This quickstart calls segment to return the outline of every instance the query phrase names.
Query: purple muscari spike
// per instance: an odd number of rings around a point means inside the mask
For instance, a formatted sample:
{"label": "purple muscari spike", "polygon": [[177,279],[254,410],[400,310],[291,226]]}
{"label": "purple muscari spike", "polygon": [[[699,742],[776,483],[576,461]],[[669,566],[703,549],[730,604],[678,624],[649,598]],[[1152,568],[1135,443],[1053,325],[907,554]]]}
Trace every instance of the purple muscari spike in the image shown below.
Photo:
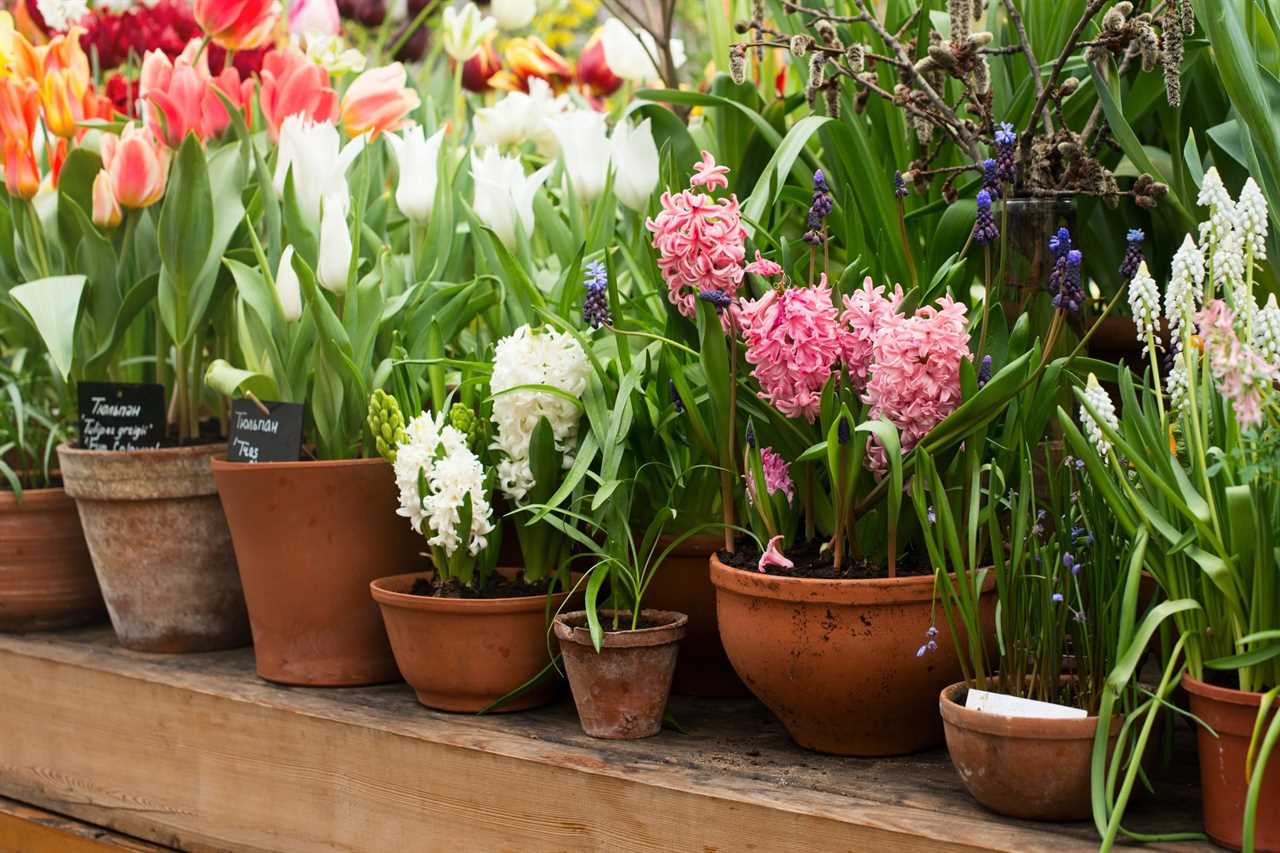
{"label": "purple muscari spike", "polygon": [[823,244],[825,237],[825,220],[833,210],[834,203],[827,180],[821,170],[816,170],[813,181],[814,189],[807,221],[808,229],[803,236],[804,240],[812,245],[817,246]]}
{"label": "purple muscari spike", "polygon": [[1055,257],[1063,257],[1072,248],[1072,239],[1069,229],[1064,226],[1059,228],[1049,239],[1049,247]]}
{"label": "purple muscari spike", "polygon": [[894,171],[894,192],[895,198],[901,199],[906,197],[910,193],[902,173],[899,169]]}
{"label": "purple muscari spike", "polygon": [[752,448],[755,447],[756,439],[753,423],[748,420],[745,433],[745,441],[747,446]]}
{"label": "purple muscari spike", "polygon": [[1130,229],[1126,236],[1127,245],[1123,260],[1119,270],[1123,280],[1128,281],[1135,276],[1143,260],[1142,245],[1145,238],[1144,232],[1139,229]]}
{"label": "purple muscari spike", "polygon": [[1012,182],[1016,176],[1015,156],[1014,152],[1017,136],[1011,123],[1003,122],[998,125],[994,135],[997,157],[997,174],[1000,180],[1006,182]]}
{"label": "purple muscari spike", "polygon": [[993,370],[992,355],[984,355],[981,361],[977,377],[977,386],[980,390],[990,381]]}
{"label": "purple muscari spike", "polygon": [[850,428],[848,420],[841,416],[837,429],[837,437],[840,444],[847,444],[851,436]]}
{"label": "purple muscari spike", "polygon": [[732,302],[732,297],[727,293],[721,290],[714,288],[706,288],[700,292],[698,298],[708,302],[715,306],[717,313],[722,313]]}
{"label": "purple muscari spike", "polygon": [[1069,230],[1063,226],[1049,241],[1049,246],[1056,258],[1054,266],[1049,275],[1048,289],[1052,296],[1052,303],[1054,307],[1073,313],[1078,312],[1083,304],[1084,298],[1081,281],[1082,252],[1071,248],[1072,242]]}
{"label": "purple muscari spike", "polygon": [[685,406],[680,396],[676,385],[673,380],[668,379],[669,393],[673,407],[677,414],[683,414],[685,411]]}
{"label": "purple muscari spike", "polygon": [[988,158],[982,162],[983,182],[982,188],[990,192],[993,197],[1001,197],[998,161],[992,158]]}
{"label": "purple muscari spike", "polygon": [[988,245],[996,241],[999,237],[999,231],[992,213],[991,195],[988,190],[984,189],[977,192],[977,211],[972,233],[973,241],[979,245]]}
{"label": "purple muscari spike", "polygon": [[595,261],[586,266],[584,283],[586,292],[582,309],[584,321],[594,329],[598,329],[603,325],[612,325],[612,320],[607,294],[608,281],[607,270],[603,262]]}

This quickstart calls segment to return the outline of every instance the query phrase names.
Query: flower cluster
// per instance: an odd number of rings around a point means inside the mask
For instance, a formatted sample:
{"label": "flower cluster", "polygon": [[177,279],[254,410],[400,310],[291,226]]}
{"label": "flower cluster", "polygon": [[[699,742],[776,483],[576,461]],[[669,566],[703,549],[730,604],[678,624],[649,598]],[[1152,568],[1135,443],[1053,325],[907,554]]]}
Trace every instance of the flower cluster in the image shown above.
{"label": "flower cluster", "polygon": [[1126,249],[1119,271],[1123,280],[1130,280],[1136,275],[1143,261],[1142,244],[1145,238],[1144,232],[1140,229],[1129,229],[1126,235]]}
{"label": "flower cluster", "polygon": [[[1113,401],[1099,383],[1095,375],[1090,372],[1084,393],[1089,404],[1106,424],[1113,429],[1118,429],[1118,421]],[[1080,408],[1080,420],[1086,434],[1096,449],[1099,455],[1105,458],[1112,447],[1101,428],[1087,407],[1082,404]]]}
{"label": "flower cluster", "polygon": [[695,317],[697,295],[706,290],[719,291],[731,297],[736,291],[744,276],[745,232],[742,226],[736,194],[720,201],[693,189],[702,185],[712,192],[719,186],[727,186],[726,167],[716,165],[710,153],[704,151],[691,182],[691,188],[676,194],[665,192],[661,198],[661,211],[656,218],[647,219],[645,225],[653,235],[653,245],[658,253],[658,265],[668,288],[668,299],[685,317]]}
{"label": "flower cluster", "polygon": [[117,12],[107,7],[96,8],[81,24],[86,28],[80,42],[88,54],[96,54],[99,67],[104,71],[113,69],[128,62],[131,56],[142,57],[154,50],[174,60],[192,39],[200,36],[200,29],[192,14],[190,5],[179,0],[157,0],[151,3],[137,5]]}
{"label": "flower cluster", "polygon": [[861,289],[843,297],[844,310],[841,315],[841,322],[846,329],[842,339],[842,360],[855,390],[859,392],[865,389],[874,361],[874,346],[878,333],[887,318],[894,315],[903,299],[902,289],[899,285],[892,294],[886,297],[884,285],[874,286],[871,278],[867,276]]}
{"label": "flower cluster", "polygon": [[1195,318],[1201,329],[1205,352],[1219,392],[1231,401],[1239,424],[1245,429],[1261,424],[1263,397],[1280,377],[1280,369],[1264,360],[1251,345],[1241,341],[1235,329],[1234,314],[1221,299],[1213,299]]}
{"label": "flower cluster", "polygon": [[734,313],[747,345],[745,359],[754,366],[753,374],[761,386],[760,396],[788,417],[803,417],[812,424],[820,409],[822,390],[843,353],[843,337],[830,288],[823,273],[820,283],[813,287],[796,287],[770,291],[758,299],[741,302]]}
{"label": "flower cluster", "polygon": [[1016,178],[1015,147],[1017,136],[1012,124],[1003,122],[998,125],[994,135],[997,157],[997,173],[1000,181],[1011,182]]}
{"label": "flower cluster", "polygon": [[807,230],[803,236],[804,240],[812,245],[821,245],[825,238],[825,221],[832,211],[834,206],[834,201],[824,174],[821,170],[817,170],[814,175],[813,182],[814,188],[807,221]]}
{"label": "flower cluster", "polygon": [[585,272],[585,295],[582,312],[584,321],[593,329],[612,324],[612,318],[608,302],[608,279],[606,267],[601,261],[589,263]]}
{"label": "flower cluster", "polygon": [[1049,246],[1054,256],[1054,266],[1049,275],[1049,291],[1053,294],[1052,301],[1053,307],[1073,313],[1079,311],[1083,303],[1084,297],[1081,280],[1082,252],[1072,247],[1072,239],[1068,229],[1062,226],[1049,242]]}
{"label": "flower cluster", "polygon": [[1139,261],[1138,266],[1131,278],[1129,287],[1128,300],[1137,330],[1137,339],[1142,344],[1144,356],[1149,350],[1149,341],[1156,341],[1156,325],[1160,315],[1160,305],[1159,294],[1155,281],[1151,276],[1144,261]]}
{"label": "flower cluster", "polygon": [[[794,500],[794,486],[790,473],[790,464],[778,453],[771,448],[761,448],[760,457],[765,479],[765,487],[769,495],[780,493],[784,494],[789,504]],[[749,502],[755,502],[756,486],[752,470],[748,468],[745,476],[747,484],[747,497]]]}
{"label": "flower cluster", "polygon": [[[414,530],[428,537],[428,544],[451,556],[465,543],[469,553],[474,556],[486,547],[488,534],[493,531],[492,510],[484,485],[484,469],[479,459],[468,446],[466,436],[447,423],[444,412],[434,416],[425,412],[412,420],[404,430],[405,438],[396,448],[394,467],[400,500],[397,514],[409,519]],[[461,511],[469,495],[471,519],[470,530],[460,531]]]}
{"label": "flower cluster", "polygon": [[990,197],[994,197],[998,198],[1001,194],[1000,189],[999,166],[998,161],[993,158],[988,158],[982,162],[982,189],[988,192]]}
{"label": "flower cluster", "polygon": [[999,231],[992,213],[992,195],[990,190],[983,188],[977,193],[975,222],[972,231],[972,239],[976,244],[985,246],[995,242],[999,237]]}
{"label": "flower cluster", "polygon": [[531,437],[540,420],[545,417],[551,425],[557,450],[563,453],[563,467],[571,466],[576,449],[580,410],[573,400],[560,395],[536,390],[524,390],[521,386],[544,385],[556,388],[573,398],[580,398],[587,386],[590,370],[585,351],[572,335],[548,328],[534,329],[526,324],[496,344],[489,390],[494,394],[492,419],[497,428],[491,447],[502,452],[504,457],[498,464],[499,483],[504,492],[514,500],[522,500],[535,483],[529,457]]}

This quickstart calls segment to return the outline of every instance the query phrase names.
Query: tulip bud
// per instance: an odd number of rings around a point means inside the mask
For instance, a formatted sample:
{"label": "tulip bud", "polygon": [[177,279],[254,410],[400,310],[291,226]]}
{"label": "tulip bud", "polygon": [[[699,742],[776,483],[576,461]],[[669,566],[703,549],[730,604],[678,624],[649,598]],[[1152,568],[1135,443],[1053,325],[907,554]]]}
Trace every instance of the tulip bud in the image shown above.
{"label": "tulip bud", "polygon": [[406,218],[417,223],[425,222],[431,216],[436,188],[439,153],[444,133],[443,128],[427,139],[421,126],[415,126],[404,131],[401,137],[390,133],[385,137],[391,146],[399,167],[399,178],[395,197],[397,205]]}
{"label": "tulip bud", "polygon": [[320,249],[317,276],[320,284],[331,292],[341,294],[347,289],[349,271],[352,255],[352,244],[349,229],[346,221],[345,200],[338,196],[329,196],[322,201],[322,216],[319,245]]}
{"label": "tulip bud", "polygon": [[337,36],[341,31],[341,20],[339,10],[335,0],[292,0],[289,7],[288,18],[288,29],[291,34]]}
{"label": "tulip bud", "polygon": [[99,228],[112,229],[119,225],[122,219],[122,211],[111,188],[110,174],[104,168],[96,175],[92,188],[92,220]]}
{"label": "tulip bud", "polygon": [[531,23],[537,11],[537,3],[533,0],[493,0],[490,4],[490,12],[496,20],[499,28],[507,31],[525,28]]}
{"label": "tulip bud", "polygon": [[302,314],[302,303],[300,282],[297,274],[292,265],[292,261],[294,254],[294,247],[290,245],[285,247],[281,255],[275,279],[276,292],[280,302],[284,319],[289,322],[294,322],[300,319]]}
{"label": "tulip bud", "polygon": [[643,215],[647,210],[650,198],[658,184],[660,167],[658,150],[651,131],[650,119],[646,118],[634,127],[624,119],[616,125],[611,139],[614,174],[614,191],[620,201],[629,208]]}
{"label": "tulip bud", "polygon": [[[419,62],[425,56],[429,43],[429,36],[427,27],[423,25],[418,25],[395,53],[394,59],[401,62]],[[410,19],[405,22],[390,39],[392,43],[399,42],[408,28],[414,26],[414,20]]]}

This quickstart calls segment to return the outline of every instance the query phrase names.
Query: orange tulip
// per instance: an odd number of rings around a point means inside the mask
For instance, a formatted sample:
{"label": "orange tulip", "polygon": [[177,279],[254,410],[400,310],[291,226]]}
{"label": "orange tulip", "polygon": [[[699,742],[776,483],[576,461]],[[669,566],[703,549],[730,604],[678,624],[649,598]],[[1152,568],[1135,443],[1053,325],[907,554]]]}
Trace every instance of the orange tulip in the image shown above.
{"label": "orange tulip", "polygon": [[10,195],[23,199],[31,199],[38,193],[40,185],[39,167],[31,147],[22,145],[16,138],[5,138],[4,145],[5,186]]}
{"label": "orange tulip", "polygon": [[64,70],[55,70],[45,74],[40,87],[40,95],[46,126],[51,133],[64,139],[73,137],[77,131],[77,122],[83,118],[83,93],[77,95],[75,82],[71,74]]}
{"label": "orange tulip", "polygon": [[67,79],[77,98],[82,97],[91,84],[91,71],[89,59],[81,46],[80,39],[85,30],[74,25],[67,33],[56,36],[49,44],[39,50],[42,54],[41,68],[44,75],[54,72],[63,72]]}
{"label": "orange tulip", "polygon": [[123,217],[122,210],[115,196],[111,186],[111,174],[103,168],[96,176],[92,188],[92,222],[101,228],[112,229],[119,225]]}
{"label": "orange tulip", "polygon": [[16,28],[14,18],[8,11],[0,11],[0,76],[12,75],[24,78],[38,78],[43,60],[38,49]]}
{"label": "orange tulip", "polygon": [[6,190],[12,195],[26,200],[32,198],[39,191],[40,177],[39,166],[33,150],[33,137],[39,114],[38,87],[34,80],[10,77],[0,79],[0,133],[3,139]]}
{"label": "orange tulip", "polygon": [[103,170],[109,174],[109,188],[115,200],[121,207],[133,209],[146,208],[160,200],[166,188],[169,164],[169,151],[154,134],[151,128],[137,127],[131,121],[118,137],[109,134],[103,137],[101,147]]}
{"label": "orange tulip", "polygon": [[491,77],[489,82],[494,89],[528,91],[528,80],[532,77],[544,79],[556,90],[562,90],[573,77],[573,72],[566,59],[553,50],[537,37],[513,38],[507,45],[503,55],[508,68]]}
{"label": "orange tulip", "polygon": [[369,133],[375,139],[379,133],[395,131],[409,123],[408,114],[419,106],[420,100],[415,90],[405,86],[407,75],[402,64],[397,62],[387,66],[366,71],[354,80],[342,98],[340,111],[343,124],[348,134],[354,137]]}
{"label": "orange tulip", "polygon": [[261,85],[259,102],[267,124],[268,133],[273,141],[278,139],[280,128],[285,118],[300,113],[313,122],[333,121],[338,117],[338,99],[325,69],[308,59],[306,55],[291,45],[267,53],[260,73]]}
{"label": "orange tulip", "polygon": [[276,0],[195,0],[193,11],[196,21],[215,43],[228,50],[246,50],[261,47],[269,40],[277,26],[281,12],[281,4]]}

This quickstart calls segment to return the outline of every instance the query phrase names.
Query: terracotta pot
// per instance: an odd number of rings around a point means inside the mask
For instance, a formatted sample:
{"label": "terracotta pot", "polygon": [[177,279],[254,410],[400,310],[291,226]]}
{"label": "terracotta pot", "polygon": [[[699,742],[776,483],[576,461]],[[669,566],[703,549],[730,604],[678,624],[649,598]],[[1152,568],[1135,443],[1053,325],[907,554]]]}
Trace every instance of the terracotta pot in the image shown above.
{"label": "terracotta pot", "polygon": [[[672,689],[674,694],[718,698],[747,697],[750,693],[734,671],[721,643],[716,614],[716,593],[710,578],[709,559],[723,543],[723,537],[701,536],[685,540],[670,554],[656,572],[645,594],[644,601],[654,609],[685,613],[688,618],[685,636],[681,643]],[[669,545],[671,538],[659,542],[659,553]]]}
{"label": "terracotta pot", "polygon": [[210,458],[226,452],[225,443],[122,452],[77,449],[64,444],[57,447],[66,492],[76,500],[90,554],[115,632],[122,646],[137,651],[167,653],[199,652],[239,647],[249,642],[248,620],[228,528],[210,470]]}
{"label": "terracotta pot", "polygon": [[[600,652],[595,651],[586,623],[586,611],[577,611],[557,616],[554,625],[568,678],[583,730],[589,736],[608,739],[637,739],[652,736],[660,731],[675,672],[680,642],[686,631],[687,616],[677,612],[643,609],[640,613],[642,621],[652,626],[632,630],[604,631]],[[615,611],[601,610],[602,620],[613,616]],[[622,613],[620,617],[630,619],[631,613]]]}
{"label": "terracotta pot", "polygon": [[[979,803],[998,814],[1025,819],[1051,821],[1085,820],[1091,816],[1090,781],[1092,749],[1099,718],[1067,719],[1022,718],[972,710],[964,706],[963,699],[968,687],[963,681],[945,688],[939,696],[939,708],[944,724],[948,752],[966,788]],[[1113,718],[1111,736],[1114,742],[1122,720]]]}
{"label": "terracotta pot", "polygon": [[20,500],[11,492],[0,492],[0,631],[39,631],[74,627],[96,621],[104,616],[104,606],[74,501],[60,488],[24,490]]}
{"label": "terracotta pot", "polygon": [[[1197,725],[1197,737],[1205,829],[1217,844],[1239,850],[1242,844],[1244,810],[1248,787],[1245,778],[1245,762],[1259,709],[1261,695],[1211,685],[1186,675],[1181,682],[1189,696],[1191,713],[1205,722],[1219,737]],[[1280,755],[1273,751],[1264,772],[1256,819],[1254,840],[1256,853],[1273,853],[1280,850]],[[1274,720],[1276,712],[1273,708],[1267,724]],[[1254,773],[1264,769],[1255,766]]]}
{"label": "terracotta pot", "polygon": [[[478,712],[545,671],[550,662],[548,620],[565,599],[568,593],[497,599],[451,599],[407,594],[417,578],[431,579],[431,572],[396,575],[375,580],[369,585],[373,598],[380,607],[398,668],[424,706],[444,711]],[[549,676],[492,711],[516,711],[540,706],[554,699],[560,685],[559,679]],[[509,576],[515,571],[498,569]]]}
{"label": "terracotta pot", "polygon": [[369,596],[369,583],[375,579],[422,566],[425,542],[395,510],[399,503],[393,470],[385,460],[379,459],[285,462],[252,464],[213,460],[213,473],[231,531],[251,624],[258,675],[272,682],[303,686],[357,686],[397,681],[400,677],[377,604]]}
{"label": "terracotta pot", "polygon": [[[823,580],[774,576],[727,567],[712,556],[711,578],[716,587],[721,638],[732,664],[747,686],[781,720],[799,746],[838,755],[873,756],[905,754],[937,746],[944,740],[936,699],[942,689],[962,678],[949,628],[939,620],[936,651],[916,656],[933,618],[933,576],[864,580]],[[991,581],[983,594],[984,625],[993,633],[995,596]]]}

